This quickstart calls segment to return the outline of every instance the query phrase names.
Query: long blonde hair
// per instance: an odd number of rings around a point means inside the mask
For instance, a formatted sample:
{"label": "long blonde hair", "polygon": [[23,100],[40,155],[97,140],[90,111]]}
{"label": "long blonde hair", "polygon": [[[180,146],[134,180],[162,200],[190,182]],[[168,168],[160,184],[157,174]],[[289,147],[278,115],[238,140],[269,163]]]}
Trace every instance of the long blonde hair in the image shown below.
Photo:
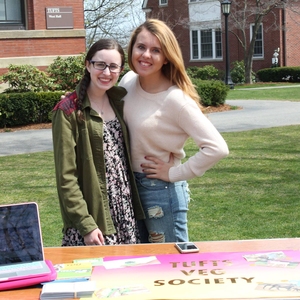
{"label": "long blonde hair", "polygon": [[181,50],[174,34],[170,28],[163,21],[156,19],[148,19],[133,31],[128,47],[128,62],[131,69],[135,72],[135,69],[132,63],[132,51],[138,35],[143,29],[147,30],[155,36],[156,36],[160,43],[162,48],[163,53],[168,61],[168,64],[163,65],[162,69],[162,73],[175,85],[179,87],[183,92],[189,96],[200,106],[200,98],[191,80],[187,74],[185,68]]}

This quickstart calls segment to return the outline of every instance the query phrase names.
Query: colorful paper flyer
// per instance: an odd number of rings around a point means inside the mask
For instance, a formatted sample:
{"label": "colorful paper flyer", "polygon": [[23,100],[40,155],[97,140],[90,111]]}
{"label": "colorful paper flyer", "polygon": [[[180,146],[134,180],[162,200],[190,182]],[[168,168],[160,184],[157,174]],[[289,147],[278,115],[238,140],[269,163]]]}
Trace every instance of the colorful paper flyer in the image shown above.
{"label": "colorful paper flyer", "polygon": [[91,276],[92,272],[92,264],[90,263],[67,263],[63,264],[58,264],[54,265],[55,270],[56,268],[57,274],[57,280],[72,279],[77,278],[88,278]]}
{"label": "colorful paper flyer", "polygon": [[103,265],[103,259],[102,257],[100,258],[92,258],[80,259],[76,259],[72,261],[75,263],[88,263],[92,265],[93,267],[95,266],[99,266]]}

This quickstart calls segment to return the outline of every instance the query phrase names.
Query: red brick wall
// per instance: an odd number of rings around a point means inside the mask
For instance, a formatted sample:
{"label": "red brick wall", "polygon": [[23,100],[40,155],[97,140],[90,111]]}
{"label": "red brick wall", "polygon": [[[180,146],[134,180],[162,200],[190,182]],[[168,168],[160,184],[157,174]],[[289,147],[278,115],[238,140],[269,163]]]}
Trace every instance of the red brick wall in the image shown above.
{"label": "red brick wall", "polygon": [[[43,0],[27,0],[27,29],[31,31],[30,38],[20,38],[20,32],[14,38],[14,30],[7,31],[7,37],[0,39],[1,47],[0,63],[2,58],[5,63],[0,70],[0,74],[3,74],[6,70],[7,62],[7,58],[12,57],[38,57],[38,58],[50,56],[76,55],[86,51],[85,36],[64,37],[64,30],[56,30],[58,37],[47,37],[46,20],[46,7],[72,7],[73,15],[73,24],[75,30],[84,30],[84,9],[82,0]],[[45,34],[40,37],[35,36],[34,30],[45,31]],[[26,59],[23,63],[26,64]]]}
{"label": "red brick wall", "polygon": [[[264,58],[253,59],[253,70],[258,71],[259,69],[271,67],[273,54],[275,49],[280,48],[279,64],[282,66],[300,66],[299,46],[300,40],[300,32],[299,27],[300,21],[300,17],[299,13],[293,13],[289,10],[286,14],[286,27],[289,28],[285,31],[282,26],[284,21],[283,10],[279,8],[274,10],[263,18],[264,40]],[[148,0],[148,8],[152,8],[152,12],[148,14],[148,17],[158,18],[165,21],[169,24],[177,24],[172,28],[176,36],[181,47],[186,66],[196,66],[213,65],[221,70],[225,70],[225,36],[223,33],[223,61],[218,61],[214,60],[210,61],[196,62],[190,62],[190,39],[188,25],[188,0],[169,0],[168,7],[159,7],[159,0]],[[229,27],[232,32],[229,32],[230,63],[243,60],[244,56],[244,51],[233,32],[237,35],[241,34],[236,29],[230,28],[230,14],[228,20]],[[250,30],[247,30],[247,40],[250,41]],[[297,9],[300,13],[300,2]],[[224,28],[224,16],[222,26]],[[284,43],[286,35],[286,45]]]}
{"label": "red brick wall", "polygon": [[189,38],[189,29],[187,25],[188,21],[188,0],[184,1],[180,0],[169,0],[167,6],[159,6],[159,0],[148,0],[148,7],[152,9],[151,13],[148,14],[147,17],[152,18],[157,18],[167,23],[174,33],[177,38],[181,48],[182,54],[184,58],[185,64],[188,64],[189,59],[190,55]]}
{"label": "red brick wall", "polygon": [[56,56],[65,55],[75,55],[80,53],[85,52],[85,46],[84,39],[82,42],[82,38],[50,38],[48,39],[20,39],[17,43],[13,39],[1,41],[1,49],[2,47],[1,56],[3,58],[25,56],[45,56],[58,55]]}
{"label": "red brick wall", "polygon": [[[263,68],[267,68],[271,67],[274,50],[278,48],[282,49],[282,32],[277,28],[280,28],[281,20],[281,9],[276,9],[270,14],[264,17],[263,22],[263,31],[264,29],[263,38],[264,56],[261,58],[253,58],[253,71],[255,72]],[[228,20],[229,30],[229,58],[232,68],[232,63],[235,61],[242,61],[244,58],[244,49],[241,44],[238,40],[237,35],[240,39],[244,39],[243,38],[240,31],[233,27],[231,23],[232,21],[229,14]],[[219,69],[225,71],[225,59],[226,55],[225,42],[225,31],[224,16],[222,16],[222,27],[224,32],[222,36],[223,44],[223,61],[217,62],[212,61],[211,63],[205,62],[196,65],[201,66],[208,64],[212,64]],[[250,29],[246,28],[246,39],[249,45],[250,41]],[[276,23],[276,26],[273,25]]]}
{"label": "red brick wall", "polygon": [[[289,66],[300,66],[300,56],[299,52],[300,48],[300,14],[292,11],[292,10],[287,9],[285,16],[286,20],[286,24],[287,30],[285,31],[286,37],[286,65]],[[300,6],[300,2],[299,4],[299,8]]]}
{"label": "red brick wall", "polygon": [[30,30],[34,30],[34,16],[33,1],[35,0],[28,0],[27,3],[27,29]]}
{"label": "red brick wall", "polygon": [[63,0],[65,1],[57,0],[42,0],[44,1],[37,0],[33,0],[34,22],[34,29],[37,30],[41,30],[46,29],[46,16],[45,11],[46,7],[61,7],[59,6],[68,7],[72,7],[73,9],[73,15],[74,29],[80,29],[84,28],[84,14],[83,1],[81,0]]}
{"label": "red brick wall", "polygon": [[[281,9],[276,9],[270,14],[264,17],[263,22],[263,46],[264,56],[261,58],[253,58],[253,71],[255,72],[263,68],[267,68],[271,67],[274,50],[278,48],[282,49],[281,45],[282,32],[277,28],[280,28],[281,20]],[[244,49],[236,36],[242,39],[241,32],[229,25],[231,21],[230,14],[228,18],[229,30],[229,42],[230,62],[238,61],[242,61],[244,58]],[[223,56],[225,61],[226,50],[225,49],[225,34],[223,34]],[[250,42],[250,29],[246,28],[246,38],[249,45]],[[224,22],[222,26],[225,31]],[[225,70],[225,66],[223,62],[223,67]],[[222,16],[223,20],[225,18]],[[276,24],[276,26],[273,25]]]}

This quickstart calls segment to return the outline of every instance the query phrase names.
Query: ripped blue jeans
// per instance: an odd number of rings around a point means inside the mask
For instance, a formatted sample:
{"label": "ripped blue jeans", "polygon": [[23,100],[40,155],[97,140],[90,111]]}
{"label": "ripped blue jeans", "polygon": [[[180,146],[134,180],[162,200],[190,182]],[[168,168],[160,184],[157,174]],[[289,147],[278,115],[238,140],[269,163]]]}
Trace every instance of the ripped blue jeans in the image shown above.
{"label": "ripped blue jeans", "polygon": [[142,243],[183,242],[188,241],[187,214],[190,197],[188,189],[188,185],[186,181],[181,181],[173,183],[167,182],[157,179],[150,179],[146,178],[146,174],[134,172],[135,178],[144,211],[146,216],[145,220],[138,221],[141,239]]}

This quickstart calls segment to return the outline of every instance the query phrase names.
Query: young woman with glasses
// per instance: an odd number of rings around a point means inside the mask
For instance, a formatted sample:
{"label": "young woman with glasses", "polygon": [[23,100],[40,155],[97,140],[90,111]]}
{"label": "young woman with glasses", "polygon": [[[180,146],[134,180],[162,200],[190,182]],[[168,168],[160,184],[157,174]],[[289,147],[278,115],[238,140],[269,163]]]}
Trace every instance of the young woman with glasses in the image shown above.
{"label": "young woman with glasses", "polygon": [[118,43],[111,39],[102,39],[95,43],[89,50],[85,59],[85,71],[81,81],[74,91],[62,99],[53,109],[52,128],[57,187],[63,223],[63,235],[62,246],[101,245],[107,245],[135,243],[139,242],[139,235],[136,220],[145,218],[139,197],[130,163],[128,134],[123,118],[123,98],[127,92],[124,88],[115,86],[124,65],[124,52]]}

